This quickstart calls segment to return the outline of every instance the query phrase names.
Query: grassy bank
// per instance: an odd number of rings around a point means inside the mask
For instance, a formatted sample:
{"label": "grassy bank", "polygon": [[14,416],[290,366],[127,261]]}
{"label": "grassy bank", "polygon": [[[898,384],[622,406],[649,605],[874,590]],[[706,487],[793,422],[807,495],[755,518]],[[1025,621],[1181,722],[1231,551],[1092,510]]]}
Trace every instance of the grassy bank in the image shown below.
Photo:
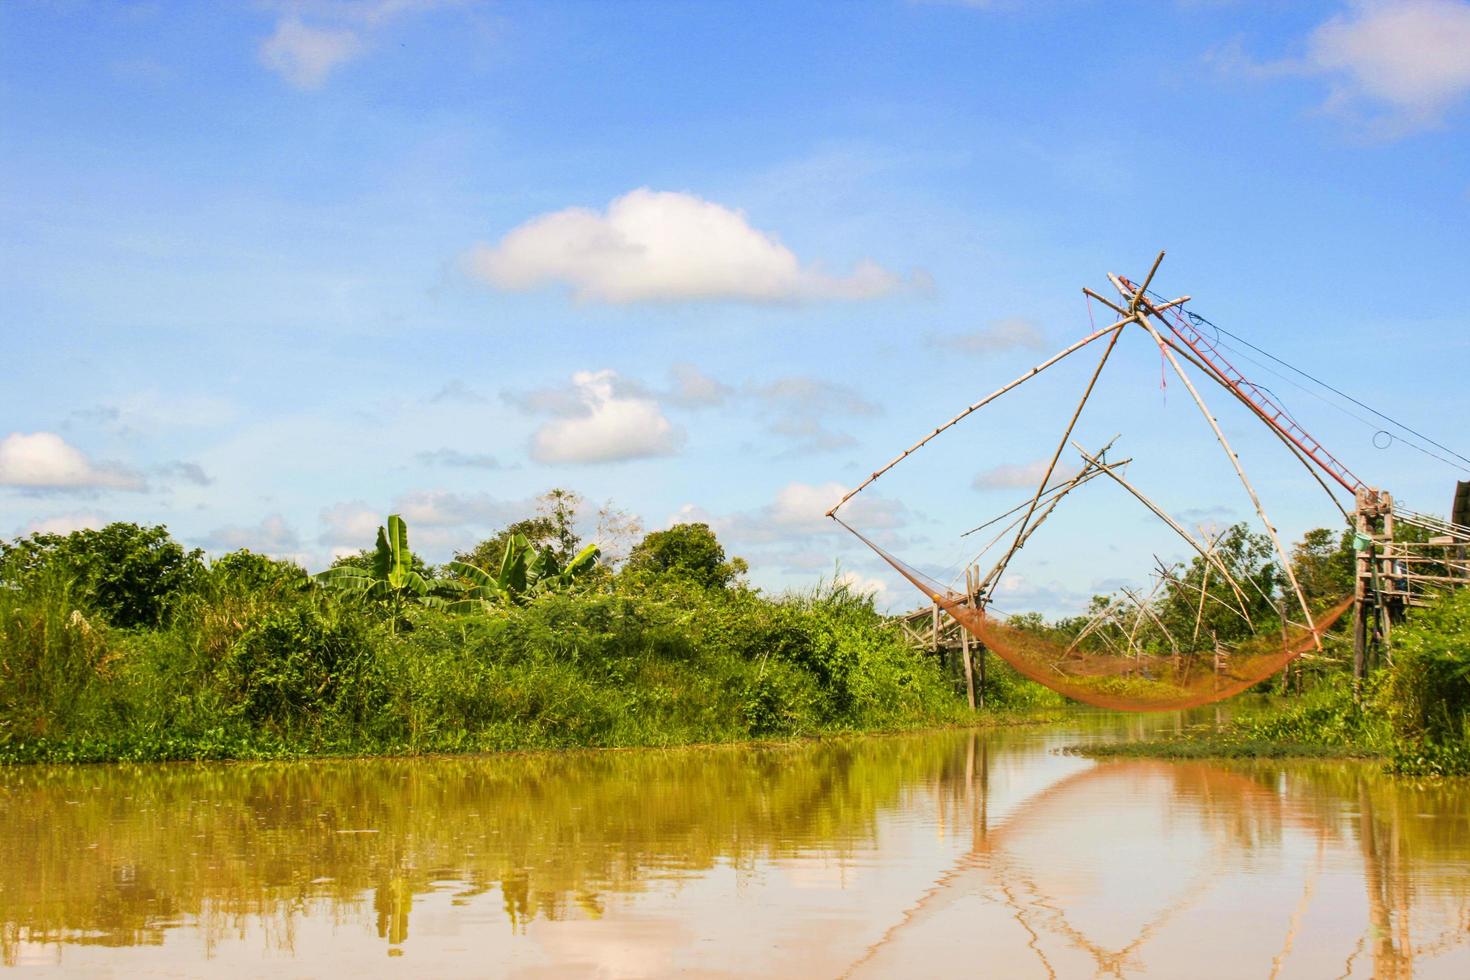
{"label": "grassy bank", "polygon": [[1299,696],[1274,696],[1264,706],[1245,706],[1222,726],[1200,725],[1168,737],[1138,742],[1076,747],[1073,751],[1096,757],[1227,758],[1339,757],[1381,759],[1391,772],[1419,776],[1470,776],[1470,589],[1441,598],[1433,607],[1413,610],[1405,622],[1393,627],[1391,660],[1369,677],[1358,700],[1354,698],[1351,677],[1343,670],[1319,673],[1313,686]]}
{"label": "grassy bank", "polygon": [[[721,550],[690,566],[649,560],[587,576],[573,588],[519,594],[511,601],[449,604],[323,588],[294,566],[241,551],[207,563],[157,530],[119,525],[29,547],[9,545],[0,595],[0,762],[226,759],[663,745],[893,730],[961,723],[974,718],[939,663],[913,653],[869,598],[832,584],[803,594],[770,597],[745,586]],[[1050,693],[996,668],[986,695],[1001,713],[1055,704]]]}

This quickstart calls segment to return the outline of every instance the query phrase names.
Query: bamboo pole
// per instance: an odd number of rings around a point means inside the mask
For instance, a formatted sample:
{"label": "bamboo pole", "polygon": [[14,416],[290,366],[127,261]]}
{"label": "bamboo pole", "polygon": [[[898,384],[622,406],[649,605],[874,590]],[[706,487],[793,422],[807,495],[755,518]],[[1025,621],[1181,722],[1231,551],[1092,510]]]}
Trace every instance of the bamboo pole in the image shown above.
{"label": "bamboo pole", "polygon": [[1040,499],[1068,442],[1078,420],[1095,387],[1097,381],[1122,333],[1120,328],[1110,339],[1080,398],[1025,514],[1022,519],[1020,529],[1007,552],[997,565],[993,573],[998,578],[1010,560],[1024,543],[1030,519],[1034,514]]}
{"label": "bamboo pole", "polygon": [[[1317,649],[1321,650],[1321,639],[1304,594],[1292,568],[1290,558],[1280,540],[1279,534],[1266,513],[1236,454],[1231,447],[1216,419],[1181,366],[1171,347],[1165,342],[1151,322],[1145,317],[1139,321],[1155,340],[1210,426],[1247,492],[1274,545],[1288,580],[1292,586]],[[1116,277],[1109,274],[1115,286],[1126,295],[1126,289]]]}
{"label": "bamboo pole", "polygon": [[[960,622],[960,630],[963,666],[966,688],[968,706],[972,712],[976,707],[976,695],[970,644],[970,634],[964,623]],[[966,568],[966,605],[973,603],[975,594],[973,586],[971,569]]]}
{"label": "bamboo pole", "polygon": [[[1352,524],[1352,517],[1323,478],[1318,467],[1309,460],[1298,446],[1264,416],[1260,408],[1243,395],[1235,386],[1231,384],[1209,363],[1200,359],[1186,346],[1181,345],[1166,336],[1160,335],[1166,344],[1192,364],[1238,401],[1267,423],[1267,428],[1303,466],[1328,496],[1348,524]],[[1157,314],[1160,309],[1150,306],[1149,312]],[[1161,321],[1168,327],[1168,321],[1159,315]]]}
{"label": "bamboo pole", "polygon": [[1146,614],[1159,628],[1170,643],[1172,649],[1176,655],[1180,652],[1177,642],[1172,633],[1153,610],[1150,604],[1165,581],[1161,577],[1151,590],[1144,603],[1140,607]]}
{"label": "bamboo pole", "polygon": [[941,433],[1000,396],[1029,380],[1066,357],[1106,335],[1120,331],[1127,323],[1139,321],[1135,313],[1109,326],[1099,329],[1064,349],[1009,383],[973,404],[945,423],[939,426],[908,449],[874,472],[858,486],[844,495],[825,516],[832,517],[849,500],[910,455],[915,452]]}
{"label": "bamboo pole", "polygon": [[1241,613],[1253,629],[1253,622],[1250,618],[1246,599],[1235,578],[1212,551],[1206,551],[1187,530],[1145,495],[1120,475],[1109,465],[1095,460],[1073,442],[1073,445],[1084,458],[1095,464],[1138,500],[1186,541],[1208,563],[1213,563],[1231,586],[1239,601]]}
{"label": "bamboo pole", "polygon": [[[1239,610],[1215,596],[1204,591],[1201,587],[1175,577],[1171,570],[1162,568],[1162,563],[1155,557],[1160,566],[1160,572],[1169,578],[1170,584],[1187,589],[1220,606],[1245,622],[1249,622],[1245,616]],[[1197,633],[1191,643],[1197,643]],[[1211,569],[1211,565],[1207,563],[1206,570]]]}
{"label": "bamboo pole", "polygon": [[[993,587],[1016,552],[1023,548],[1038,528],[1046,521],[1062,500],[1070,491],[1097,476],[1099,472],[1095,467],[1087,466],[1081,474],[1071,482],[1064,491],[1053,498],[1048,505],[1029,527],[1022,530],[1019,535],[1019,544],[1014,547],[1004,556],[976,586],[976,592],[987,592]],[[1003,530],[976,555],[976,560],[1023,519],[1019,518]],[[1112,465],[1122,466],[1131,461],[1131,458]]]}
{"label": "bamboo pole", "polygon": [[[1059,491],[1065,491],[1096,476],[1098,472],[1085,470],[1070,478],[1054,484],[1041,495],[1046,497]],[[1028,503],[1028,499],[983,523],[961,533],[960,537],[965,537],[991,526],[1003,519],[1024,509]],[[1103,455],[1116,441],[1116,437],[1099,450],[1098,456]],[[1119,460],[1114,465],[1121,466],[1133,460]],[[1014,527],[1014,521],[1010,526]]]}

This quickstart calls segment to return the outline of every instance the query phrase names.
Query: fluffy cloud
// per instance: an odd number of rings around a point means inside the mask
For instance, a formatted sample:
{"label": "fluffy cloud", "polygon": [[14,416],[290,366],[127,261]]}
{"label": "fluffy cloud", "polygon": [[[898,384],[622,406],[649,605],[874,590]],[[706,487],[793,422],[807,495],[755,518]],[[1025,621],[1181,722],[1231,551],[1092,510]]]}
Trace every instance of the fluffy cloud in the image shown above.
{"label": "fluffy cloud", "polygon": [[[1033,491],[1040,483],[1045,473],[1049,460],[1039,459],[1025,464],[1002,464],[983,471],[973,478],[972,487],[977,490],[1024,488]],[[1049,483],[1054,485],[1075,475],[1078,470],[1075,466],[1059,461]]]}
{"label": "fluffy cloud", "polygon": [[1045,339],[1039,326],[1032,321],[1024,318],[1016,317],[994,321],[982,329],[971,333],[931,337],[930,342],[933,346],[972,355],[984,355],[1017,349],[1038,351],[1045,349]]}
{"label": "fluffy cloud", "polygon": [[322,530],[318,537],[320,544],[334,546],[333,554],[351,552],[374,544],[378,527],[385,521],[385,515],[369,507],[361,501],[340,503],[323,510],[320,515]]}
{"label": "fluffy cloud", "polygon": [[105,515],[92,511],[79,511],[60,514],[31,521],[21,530],[20,535],[43,534],[56,534],[65,535],[78,530],[97,530],[108,524]]}
{"label": "fluffy cloud", "polygon": [[1228,70],[1258,78],[1319,74],[1329,78],[1334,87],[1325,107],[1330,111],[1351,112],[1363,104],[1381,109],[1379,116],[1368,121],[1381,135],[1394,136],[1438,124],[1444,114],[1470,94],[1470,2],[1458,0],[1359,0],[1347,11],[1320,24],[1307,39],[1305,57],[1263,63],[1255,61],[1242,51],[1238,42],[1215,53],[1214,60]]}
{"label": "fluffy cloud", "polygon": [[216,529],[207,536],[202,543],[206,550],[215,553],[222,553],[244,549],[274,557],[299,561],[301,557],[299,536],[280,514],[273,514],[264,518],[259,524],[251,526],[229,526]]}
{"label": "fluffy cloud", "polygon": [[689,409],[721,406],[735,393],[733,388],[706,374],[691,363],[677,363],[670,368],[672,386],[666,397],[672,403]]}
{"label": "fluffy cloud", "polygon": [[570,388],[533,393],[520,401],[528,411],[559,416],[543,424],[532,436],[531,456],[543,463],[599,463],[671,455],[679,450],[685,435],[664,416],[657,400],[622,382],[613,370],[575,372]]}
{"label": "fluffy cloud", "polygon": [[470,273],[503,290],[526,290],[554,283],[567,284],[577,300],[615,303],[733,300],[771,303],[816,299],[870,299],[893,291],[903,285],[897,276],[868,260],[858,263],[849,274],[833,276],[803,262],[772,234],[753,228],[742,213],[691,194],[637,189],[613,200],[604,213],[575,207],[540,215],[511,230],[496,245],[475,247],[467,258]]}
{"label": "fluffy cloud", "polygon": [[392,512],[399,513],[410,526],[437,527],[490,527],[505,524],[524,516],[531,511],[531,505],[521,502],[507,502],[483,493],[461,494],[438,490],[420,490],[399,496],[394,503]]}
{"label": "fluffy cloud", "polygon": [[361,37],[354,30],[309,27],[293,16],[279,21],[273,34],[262,42],[259,53],[262,63],[296,88],[306,90],[319,88],[333,70],[361,53],[364,47]]}
{"label": "fluffy cloud", "polygon": [[458,493],[442,490],[427,489],[400,493],[385,510],[375,509],[360,501],[342,502],[320,512],[321,530],[317,540],[332,558],[373,547],[378,529],[390,513],[400,514],[408,525],[411,549],[433,560],[440,560],[473,544],[482,535],[535,512],[536,502],[527,500],[504,500],[485,493]]}
{"label": "fluffy cloud", "polygon": [[0,485],[37,490],[68,491],[111,489],[139,491],[147,488],[142,476],[117,464],[109,463],[95,463],[55,433],[38,432],[29,434],[13,433],[0,440]]}
{"label": "fluffy cloud", "polygon": [[[780,488],[770,503],[757,509],[720,517],[691,504],[685,505],[669,519],[668,524],[691,522],[706,523],[720,535],[738,546],[785,544],[795,539],[843,533],[842,527],[825,516],[827,511],[839,501],[849,488],[837,482],[813,484],[795,481]],[[871,494],[857,496],[845,506],[841,514],[846,521],[864,532],[890,533],[907,525],[909,515],[901,502]]]}
{"label": "fluffy cloud", "polygon": [[879,414],[880,409],[856,390],[847,386],[808,377],[795,376],[780,379],[766,384],[749,386],[748,393],[761,404],[768,431],[792,439],[791,453],[800,454],[834,450],[854,445],[856,441],[850,434],[832,429],[827,425],[830,417],[869,417]]}
{"label": "fluffy cloud", "polygon": [[1407,0],[1391,3],[1360,3],[1352,14],[1336,17],[1317,28],[1310,39],[1309,62],[1321,71],[1338,73],[1343,89],[1339,96],[1350,98],[1363,97],[1392,107],[1416,124],[1429,124],[1470,91],[1470,4],[1459,0]]}
{"label": "fluffy cloud", "polygon": [[836,584],[843,585],[851,592],[855,594],[872,596],[876,604],[882,609],[889,601],[888,585],[884,580],[878,578],[866,576],[854,571],[845,571],[838,574],[835,580]]}
{"label": "fluffy cloud", "polygon": [[[260,44],[259,53],[261,62],[296,88],[306,90],[319,88],[334,70],[367,51],[369,37],[393,19],[405,14],[427,10],[456,2],[451,0],[327,0],[278,0],[273,6],[284,9],[273,33]],[[301,13],[308,13],[313,19],[333,26],[309,26],[301,21]]]}

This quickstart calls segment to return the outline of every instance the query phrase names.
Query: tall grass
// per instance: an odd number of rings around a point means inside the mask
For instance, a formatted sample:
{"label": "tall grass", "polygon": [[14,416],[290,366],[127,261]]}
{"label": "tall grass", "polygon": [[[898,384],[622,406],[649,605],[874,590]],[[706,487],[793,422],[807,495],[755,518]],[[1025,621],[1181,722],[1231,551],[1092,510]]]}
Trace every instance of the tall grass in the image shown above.
{"label": "tall grass", "polygon": [[870,600],[835,584],[772,600],[749,590],[704,588],[672,577],[625,588],[615,581],[590,594],[552,594],[493,615],[455,616],[424,608],[410,612],[409,630],[390,631],[371,609],[304,586],[299,573],[220,562],[174,602],[157,628],[112,629],[93,616],[65,578],[35,575],[0,594],[0,761],[220,758],[258,758],[317,753],[410,753],[580,746],[664,745],[909,727],[960,721],[969,715],[939,664],[914,654]]}

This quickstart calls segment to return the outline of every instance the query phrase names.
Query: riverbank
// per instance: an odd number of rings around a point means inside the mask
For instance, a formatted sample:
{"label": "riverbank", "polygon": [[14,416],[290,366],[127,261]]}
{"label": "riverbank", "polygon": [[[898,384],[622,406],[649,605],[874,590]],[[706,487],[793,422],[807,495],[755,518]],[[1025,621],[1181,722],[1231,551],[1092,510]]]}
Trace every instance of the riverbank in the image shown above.
{"label": "riverbank", "polygon": [[[995,664],[983,691],[990,711],[973,714],[939,660],[915,652],[869,598],[836,581],[803,593],[769,596],[746,586],[707,528],[687,534],[678,553],[587,575],[570,586],[524,591],[504,601],[449,602],[429,591],[411,596],[323,587],[297,567],[241,551],[206,563],[156,530],[116,524],[106,530],[10,545],[0,589],[0,763],[152,761],[442,754],[725,743],[918,730],[1021,718],[1062,705],[1061,698]],[[428,569],[429,588],[461,595],[463,584]]]}

